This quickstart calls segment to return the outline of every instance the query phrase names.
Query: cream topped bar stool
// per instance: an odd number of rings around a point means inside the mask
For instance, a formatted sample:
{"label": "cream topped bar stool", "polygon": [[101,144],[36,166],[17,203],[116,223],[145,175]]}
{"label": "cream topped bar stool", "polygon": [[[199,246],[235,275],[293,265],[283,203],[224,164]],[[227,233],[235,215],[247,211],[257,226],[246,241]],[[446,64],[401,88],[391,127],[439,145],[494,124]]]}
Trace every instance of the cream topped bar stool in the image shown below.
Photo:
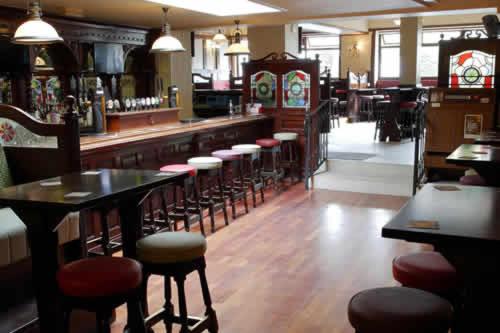
{"label": "cream topped bar stool", "polygon": [[256,208],[256,195],[257,191],[260,191],[261,197],[261,201],[264,202],[264,180],[261,174],[261,161],[260,156],[261,150],[261,146],[254,144],[242,144],[238,145],[234,145],[231,149],[239,152],[243,154],[244,160],[244,175],[245,173],[244,180],[248,187],[249,185],[252,195],[253,203],[253,207]]}
{"label": "cream topped bar stool", "polygon": [[198,173],[197,181],[200,194],[200,207],[209,209],[209,211],[211,222],[211,229],[212,233],[215,232],[215,213],[221,210],[223,211],[224,219],[226,225],[229,225],[226,204],[226,198],[224,194],[222,171],[223,162],[222,159],[215,157],[195,157],[188,160],[188,165],[195,167]]}
{"label": "cream topped bar stool", "polygon": [[243,177],[243,154],[234,150],[219,150],[212,152],[212,156],[219,158],[223,160],[223,166],[222,173],[224,189],[224,194],[229,196],[232,210],[232,216],[233,220],[236,219],[236,202],[243,201],[245,213],[248,213],[247,189]]}
{"label": "cream topped bar stool", "polygon": [[298,134],[293,132],[278,132],[273,135],[274,139],[281,141],[281,148],[280,167],[285,170],[288,170],[288,174],[293,184],[293,175],[295,174],[299,182],[301,177],[300,163],[300,159],[298,147]]}
{"label": "cream topped bar stool", "polygon": [[[218,332],[218,325],[216,313],[212,306],[211,298],[205,272],[206,264],[204,256],[207,246],[205,238],[200,234],[184,232],[164,232],[145,237],[137,242],[137,257],[143,266],[143,306],[146,319],[146,327],[149,329],[158,322],[163,321],[166,327],[166,333],[172,333],[173,322],[181,325],[180,333],[208,331],[214,333]],[[206,308],[204,317],[200,318],[189,317],[187,313],[186,297],[184,285],[187,275],[195,271],[198,272],[204,303]],[[147,301],[147,286],[148,278],[152,275],[159,275],[164,277],[164,292],[165,302],[163,308],[150,317]],[[171,277],[177,285],[179,305],[179,315],[174,314],[174,307],[171,301]]]}

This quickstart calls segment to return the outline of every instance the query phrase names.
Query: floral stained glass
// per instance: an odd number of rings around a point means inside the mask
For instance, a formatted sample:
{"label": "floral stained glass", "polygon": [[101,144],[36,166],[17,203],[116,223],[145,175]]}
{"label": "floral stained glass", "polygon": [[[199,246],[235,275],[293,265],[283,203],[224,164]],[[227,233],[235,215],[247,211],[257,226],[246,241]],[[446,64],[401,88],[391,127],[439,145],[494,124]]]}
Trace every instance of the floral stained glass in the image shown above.
{"label": "floral stained glass", "polygon": [[450,73],[449,84],[451,88],[493,88],[495,83],[494,81],[495,69],[495,55],[488,54],[480,51],[471,50],[469,51],[465,51],[450,57]]}
{"label": "floral stained glass", "polygon": [[298,71],[292,71],[288,73],[283,76],[283,107],[288,108],[306,108],[310,106],[310,75],[302,71],[296,70]]}
{"label": "floral stained glass", "polygon": [[276,75],[270,72],[266,71],[261,71],[256,73],[251,76],[251,97],[253,103],[261,103],[265,107],[276,107],[276,81],[277,83]]}

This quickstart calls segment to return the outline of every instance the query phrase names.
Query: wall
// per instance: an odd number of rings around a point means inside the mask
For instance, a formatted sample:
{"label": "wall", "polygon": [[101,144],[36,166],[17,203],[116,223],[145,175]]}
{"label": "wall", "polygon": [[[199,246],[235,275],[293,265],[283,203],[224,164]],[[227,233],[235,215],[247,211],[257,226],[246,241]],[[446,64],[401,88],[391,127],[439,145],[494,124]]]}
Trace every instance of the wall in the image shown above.
{"label": "wall", "polygon": [[271,53],[276,52],[280,53],[284,51],[285,47],[285,32],[282,26],[258,26],[254,27],[248,27],[248,33],[249,47],[251,52],[250,57],[252,59],[257,59],[262,58]]}
{"label": "wall", "polygon": [[184,31],[173,31],[172,35],[180,40],[181,43],[187,52],[175,53],[170,54],[170,84],[175,85],[179,88],[180,98],[180,106],[182,110],[179,115],[180,118],[192,117],[193,113],[192,96],[192,68],[191,45],[190,31],[182,30]]}
{"label": "wall", "polygon": [[[349,69],[354,72],[358,72],[363,73],[371,70],[371,66],[372,32],[366,34],[352,35],[347,35],[341,36],[341,49],[340,51],[341,55],[340,74],[341,78],[346,78]],[[357,47],[359,51],[359,57],[354,57],[350,54],[349,49],[352,48],[355,43],[357,43]]]}

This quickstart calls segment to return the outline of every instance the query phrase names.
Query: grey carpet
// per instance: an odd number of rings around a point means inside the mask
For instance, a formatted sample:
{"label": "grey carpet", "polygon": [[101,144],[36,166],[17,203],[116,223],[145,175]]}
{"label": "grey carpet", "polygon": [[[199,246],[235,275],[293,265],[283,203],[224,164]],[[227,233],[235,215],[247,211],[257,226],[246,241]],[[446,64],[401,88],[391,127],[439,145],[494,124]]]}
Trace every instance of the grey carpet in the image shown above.
{"label": "grey carpet", "polygon": [[377,156],[374,154],[363,153],[349,152],[340,152],[330,151],[328,155],[329,160],[330,159],[347,160],[365,160]]}

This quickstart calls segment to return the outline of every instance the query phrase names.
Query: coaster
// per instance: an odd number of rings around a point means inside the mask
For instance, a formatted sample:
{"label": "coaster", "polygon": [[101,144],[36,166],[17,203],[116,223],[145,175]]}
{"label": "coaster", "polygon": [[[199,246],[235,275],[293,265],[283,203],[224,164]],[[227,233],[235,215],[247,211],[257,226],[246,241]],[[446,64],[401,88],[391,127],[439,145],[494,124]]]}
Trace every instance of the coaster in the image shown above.
{"label": "coaster", "polygon": [[68,199],[75,198],[82,198],[88,196],[92,194],[92,192],[72,192],[65,195],[63,196]]}
{"label": "coaster", "polygon": [[473,156],[460,156],[457,158],[467,160],[473,160],[478,158],[474,156]]}
{"label": "coaster", "polygon": [[61,181],[48,181],[46,182],[42,182],[41,181],[40,186],[45,187],[59,186],[63,184],[62,183]]}
{"label": "coaster", "polygon": [[439,229],[439,224],[437,221],[425,220],[413,220],[409,222],[407,226],[408,228],[423,229],[431,229],[435,230]]}
{"label": "coaster", "polygon": [[458,187],[453,185],[435,185],[434,188],[440,191],[460,191],[462,190]]}
{"label": "coaster", "polygon": [[84,171],[86,172],[82,172],[81,175],[98,175],[102,173],[102,171]]}
{"label": "coaster", "polygon": [[176,175],[179,173],[169,172],[161,172],[154,175],[157,177],[163,177]]}
{"label": "coaster", "polygon": [[477,154],[487,154],[487,152],[485,151],[472,151],[472,153]]}

